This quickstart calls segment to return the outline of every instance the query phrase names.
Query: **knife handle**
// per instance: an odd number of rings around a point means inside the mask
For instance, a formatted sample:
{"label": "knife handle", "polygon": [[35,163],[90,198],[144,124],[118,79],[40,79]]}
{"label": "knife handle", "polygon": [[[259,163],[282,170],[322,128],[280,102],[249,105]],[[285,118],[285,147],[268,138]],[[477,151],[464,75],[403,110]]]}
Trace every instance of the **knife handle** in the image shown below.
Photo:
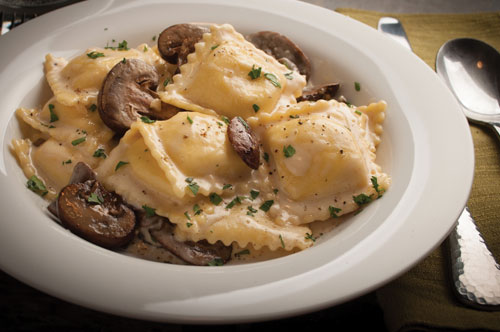
{"label": "knife handle", "polygon": [[484,310],[500,310],[500,265],[497,264],[492,254],[488,249],[467,207],[466,207],[459,218],[456,226],[449,237],[449,241],[451,253],[451,264],[454,289],[458,298],[462,303]]}

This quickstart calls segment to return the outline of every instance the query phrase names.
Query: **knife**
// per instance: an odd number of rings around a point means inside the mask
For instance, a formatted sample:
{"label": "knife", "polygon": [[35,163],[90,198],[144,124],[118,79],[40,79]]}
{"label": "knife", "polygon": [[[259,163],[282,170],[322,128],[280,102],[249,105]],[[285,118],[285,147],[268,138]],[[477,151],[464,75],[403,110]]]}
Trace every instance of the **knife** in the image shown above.
{"label": "knife", "polygon": [[[485,310],[500,310],[500,265],[497,264],[494,257],[488,249],[483,238],[476,225],[467,207],[465,207],[458,220],[455,227],[448,238],[450,250],[451,268],[454,292],[460,302],[475,308]],[[411,51],[412,50],[401,22],[397,19],[392,17],[382,17],[378,23],[378,30],[397,41]]]}

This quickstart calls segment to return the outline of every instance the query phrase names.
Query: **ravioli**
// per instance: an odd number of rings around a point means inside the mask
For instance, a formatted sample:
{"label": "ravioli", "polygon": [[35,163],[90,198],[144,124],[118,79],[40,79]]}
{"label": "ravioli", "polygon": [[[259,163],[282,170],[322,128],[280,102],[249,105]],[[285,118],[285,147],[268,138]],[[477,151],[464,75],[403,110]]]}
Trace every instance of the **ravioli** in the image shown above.
{"label": "ravioli", "polygon": [[[106,160],[97,169],[99,178],[105,186],[123,196],[125,200],[139,209],[144,205],[154,208],[157,214],[168,217],[170,221],[178,225],[175,232],[180,239],[195,241],[205,239],[212,243],[219,240],[228,245],[234,242],[243,247],[250,243],[257,248],[265,246],[275,249],[282,247],[290,250],[296,247],[303,249],[311,245],[312,241],[306,239],[306,234],[311,232],[308,227],[276,224],[264,210],[257,210],[265,201],[265,193],[260,197],[252,197],[248,184],[252,182],[252,170],[247,166],[243,162],[230,146],[227,135],[227,125],[214,116],[193,112],[180,112],[171,119],[148,124],[140,121],[135,122]],[[256,210],[251,216],[247,213]]]}
{"label": "ravioli", "polygon": [[301,95],[302,90],[306,83],[304,76],[292,71],[264,52],[258,49],[249,42],[230,25],[212,25],[210,33],[204,34],[203,40],[195,45],[195,52],[188,56],[188,62],[180,67],[180,74],[173,76],[173,84],[169,84],[165,91],[159,93],[161,100],[183,109],[210,114],[217,114],[229,117],[239,116],[246,118],[255,115],[258,108],[258,113],[270,113],[280,105],[295,103],[295,98]]}
{"label": "ravioli", "polygon": [[372,198],[379,195],[375,187],[381,192],[389,187],[390,179],[375,162],[376,147],[380,141],[381,127],[385,113],[385,102],[380,102],[356,109],[334,100],[328,101],[321,100],[315,103],[303,102],[281,109],[271,116],[249,122],[260,127],[265,151],[270,157],[269,163],[261,171],[272,173],[272,182],[282,193],[279,204],[284,207],[275,217],[301,224],[317,220],[324,220],[332,216],[332,210],[337,217],[360,208],[353,197],[364,195]]}
{"label": "ravioli", "polygon": [[46,56],[45,64],[46,78],[58,102],[68,106],[72,106],[78,103],[87,106],[96,103],[97,95],[106,76],[113,66],[124,59],[131,58],[140,59],[155,67],[160,72],[166,72],[168,69],[168,64],[152,49],[145,44],[141,44],[136,49],[123,46],[120,48],[91,48],[82,54],[74,58],[70,61],[60,57],[54,57],[51,53]]}

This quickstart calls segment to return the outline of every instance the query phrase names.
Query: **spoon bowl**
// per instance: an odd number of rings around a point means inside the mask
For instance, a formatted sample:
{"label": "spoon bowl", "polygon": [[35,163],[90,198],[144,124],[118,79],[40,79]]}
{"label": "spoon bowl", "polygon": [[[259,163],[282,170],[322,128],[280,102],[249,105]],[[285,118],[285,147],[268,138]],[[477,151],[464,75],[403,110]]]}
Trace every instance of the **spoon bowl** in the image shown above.
{"label": "spoon bowl", "polygon": [[479,40],[468,38],[461,38],[448,41],[442,46],[438,52],[436,60],[436,70],[438,74],[448,86],[459,101],[468,119],[474,122],[493,126],[500,136],[500,53],[489,45]]}

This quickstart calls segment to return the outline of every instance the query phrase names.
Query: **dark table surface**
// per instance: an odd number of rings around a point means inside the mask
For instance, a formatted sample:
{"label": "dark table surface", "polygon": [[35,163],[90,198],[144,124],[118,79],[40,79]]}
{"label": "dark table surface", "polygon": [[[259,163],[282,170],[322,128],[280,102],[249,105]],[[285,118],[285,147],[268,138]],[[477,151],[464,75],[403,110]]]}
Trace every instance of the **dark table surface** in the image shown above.
{"label": "dark table surface", "polygon": [[[348,302],[316,312],[290,318],[263,322],[232,325],[216,325],[206,326],[169,324],[143,321],[106,314],[72,304],[46,294],[20,282],[0,270],[0,330],[5,331],[202,331],[256,331],[268,328],[280,330],[296,328],[305,328],[312,330],[326,327],[342,331],[346,330],[375,331],[386,331],[382,310],[377,301],[375,291]],[[408,0],[308,0],[308,2],[331,9],[347,7],[388,12],[473,12],[498,10],[500,1],[482,0],[473,1],[463,0],[436,1],[430,0],[412,1]],[[32,3],[32,7],[26,11],[28,19],[36,15],[41,15],[62,5],[61,0],[51,0],[52,4],[44,9],[36,9],[42,2],[24,0]],[[8,11],[7,6],[16,2],[22,4],[22,0],[6,1],[0,0],[0,11]],[[19,7],[10,12],[22,11]],[[19,25],[23,15],[18,15]]]}

